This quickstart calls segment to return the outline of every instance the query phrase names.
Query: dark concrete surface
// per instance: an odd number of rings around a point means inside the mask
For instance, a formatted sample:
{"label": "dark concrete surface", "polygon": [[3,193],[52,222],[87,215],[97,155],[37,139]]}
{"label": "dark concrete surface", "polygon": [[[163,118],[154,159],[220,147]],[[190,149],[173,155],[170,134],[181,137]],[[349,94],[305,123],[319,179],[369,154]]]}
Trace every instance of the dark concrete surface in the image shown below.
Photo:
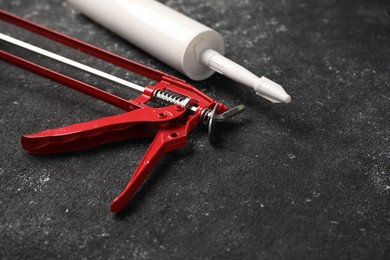
{"label": "dark concrete surface", "polygon": [[[169,154],[163,159],[123,213],[115,215],[109,211],[109,203],[125,186],[151,140],[133,140],[105,145],[84,151],[54,155],[28,155],[20,146],[20,135],[117,114],[119,110],[0,60],[1,153],[0,161],[0,259],[297,259],[390,259],[390,78],[390,5],[388,1],[362,0],[358,1],[222,0],[163,0],[170,6],[218,30],[224,36],[227,46],[227,56],[260,75],[264,75],[283,85],[294,101],[290,104],[274,104],[254,95],[251,90],[218,75],[202,82],[191,82],[207,94],[231,106],[245,104],[247,111],[219,128],[218,145],[208,144],[207,129],[201,128],[194,131],[186,148]],[[2,0],[0,8],[163,71],[189,80],[76,12],[65,1],[21,0],[8,1]],[[132,75],[69,49],[61,47],[1,23],[2,31],[121,76],[133,79]],[[62,67],[66,72],[101,86],[109,91],[131,98],[134,94]],[[34,59],[32,55],[0,42],[0,47]],[[41,63],[61,71],[60,67],[44,59],[35,59]],[[149,81],[136,78],[137,83],[145,85]]]}

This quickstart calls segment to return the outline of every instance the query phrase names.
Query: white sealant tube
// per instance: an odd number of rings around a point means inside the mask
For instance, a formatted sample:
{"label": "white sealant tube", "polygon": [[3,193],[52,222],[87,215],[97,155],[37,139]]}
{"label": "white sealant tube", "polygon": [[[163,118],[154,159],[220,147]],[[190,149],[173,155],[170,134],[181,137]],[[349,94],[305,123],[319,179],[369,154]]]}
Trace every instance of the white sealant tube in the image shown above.
{"label": "white sealant tube", "polygon": [[223,39],[219,33],[212,29],[154,0],[66,0],[76,9],[143,50],[194,80],[202,80],[208,78],[216,71],[254,89],[257,94],[275,103],[289,103],[291,98],[280,85],[264,77],[258,77],[241,66],[224,57],[225,48]]}

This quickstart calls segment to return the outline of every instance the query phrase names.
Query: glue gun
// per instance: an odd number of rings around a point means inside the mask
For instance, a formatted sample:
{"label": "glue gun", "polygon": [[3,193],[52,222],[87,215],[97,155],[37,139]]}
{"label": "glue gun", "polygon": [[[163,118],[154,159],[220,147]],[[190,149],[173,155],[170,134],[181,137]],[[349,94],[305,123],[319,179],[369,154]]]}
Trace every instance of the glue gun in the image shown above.
{"label": "glue gun", "polygon": [[[209,135],[212,136],[215,122],[223,121],[243,111],[244,105],[229,110],[227,106],[206,95],[191,85],[180,79],[114,54],[14,15],[0,9],[0,19],[96,57],[144,76],[156,81],[158,84],[143,87],[112,76],[87,66],[0,33],[0,39],[48,57],[68,64],[113,81],[124,84],[143,93],[138,98],[127,100],[104,91],[100,89],[31,62],[0,49],[0,58],[6,61],[46,77],[69,87],[122,109],[125,113],[104,118],[22,136],[21,141],[23,148],[29,153],[38,154],[66,152],[84,149],[101,144],[133,138],[155,138],[122,193],[113,200],[110,207],[112,211],[117,213],[123,210],[147,176],[166,153],[179,149],[186,146],[191,130],[201,124],[207,124],[209,128]],[[152,102],[166,105],[162,107],[153,107],[147,103]]]}

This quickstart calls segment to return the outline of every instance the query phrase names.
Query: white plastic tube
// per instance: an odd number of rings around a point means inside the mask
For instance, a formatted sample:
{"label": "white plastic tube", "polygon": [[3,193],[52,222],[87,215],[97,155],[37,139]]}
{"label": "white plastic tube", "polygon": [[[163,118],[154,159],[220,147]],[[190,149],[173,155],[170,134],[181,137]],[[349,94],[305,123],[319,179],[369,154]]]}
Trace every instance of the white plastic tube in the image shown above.
{"label": "white plastic tube", "polygon": [[202,80],[208,78],[216,71],[254,89],[257,94],[275,102],[282,102],[289,103],[291,99],[281,86],[264,77],[258,77],[241,66],[224,57],[225,48],[223,39],[219,33],[212,29],[154,0],[67,0],[71,5],[84,14],[160,60],[194,80]]}
{"label": "white plastic tube", "polygon": [[224,54],[224,43],[222,37],[215,31],[191,19],[156,1],[148,0],[68,0],[69,3],[81,12],[150,54],[194,80],[202,80],[212,75],[214,71],[199,63],[200,55],[205,48],[210,48]]}

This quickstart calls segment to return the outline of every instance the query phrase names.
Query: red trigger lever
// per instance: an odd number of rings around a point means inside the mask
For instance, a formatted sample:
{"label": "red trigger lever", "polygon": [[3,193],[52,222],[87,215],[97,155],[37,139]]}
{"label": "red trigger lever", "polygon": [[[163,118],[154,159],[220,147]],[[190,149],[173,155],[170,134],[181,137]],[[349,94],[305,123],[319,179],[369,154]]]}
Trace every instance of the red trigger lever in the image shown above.
{"label": "red trigger lever", "polygon": [[[154,137],[153,141],[123,192],[111,202],[111,208],[112,212],[120,212],[127,204],[145,179],[163,156],[167,153],[186,146],[190,131],[199,124],[209,124],[209,134],[212,135],[214,122],[223,121],[241,112],[245,107],[239,106],[230,110],[223,104],[214,100],[182,80],[106,51],[1,10],[0,11],[0,19],[96,57],[159,82],[153,86],[142,87],[134,84],[136,89],[143,93],[137,98],[129,101],[77,80],[36,64],[4,51],[0,49],[0,58],[6,61],[51,79],[76,90],[120,108],[126,112],[121,114],[59,128],[47,130],[37,133],[25,135],[21,138],[23,148],[30,153],[37,154],[65,152],[79,150],[106,143],[128,139]],[[1,39],[29,49],[31,45],[24,43],[5,35],[1,34]],[[167,106],[156,108],[146,104],[151,101]],[[67,63],[67,59],[58,55],[51,58]]]}

